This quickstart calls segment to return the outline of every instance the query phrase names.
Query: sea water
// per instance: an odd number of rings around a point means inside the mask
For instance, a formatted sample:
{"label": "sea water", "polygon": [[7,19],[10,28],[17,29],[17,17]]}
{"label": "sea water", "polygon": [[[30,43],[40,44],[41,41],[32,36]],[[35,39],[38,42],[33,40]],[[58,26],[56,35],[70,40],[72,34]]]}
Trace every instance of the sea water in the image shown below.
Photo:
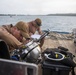
{"label": "sea water", "polygon": [[75,28],[76,28],[76,16],[47,16],[43,15],[45,16],[41,15],[43,16],[31,15],[33,16],[28,15],[26,16],[0,16],[0,27],[2,25],[6,25],[11,24],[15,25],[17,22],[22,21],[28,22],[36,19],[36,18],[40,18],[42,21],[42,27],[41,25],[42,30],[45,30],[50,29],[50,31],[54,31],[65,32],[72,32],[72,29]]}

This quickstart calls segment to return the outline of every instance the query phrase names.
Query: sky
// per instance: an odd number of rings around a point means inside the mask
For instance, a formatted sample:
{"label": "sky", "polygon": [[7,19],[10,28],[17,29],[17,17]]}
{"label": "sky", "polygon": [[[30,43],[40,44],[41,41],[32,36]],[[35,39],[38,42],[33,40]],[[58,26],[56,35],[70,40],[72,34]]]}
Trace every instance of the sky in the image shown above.
{"label": "sky", "polygon": [[76,0],[0,0],[0,14],[18,14],[33,15],[44,15],[48,14],[61,13],[76,13]]}

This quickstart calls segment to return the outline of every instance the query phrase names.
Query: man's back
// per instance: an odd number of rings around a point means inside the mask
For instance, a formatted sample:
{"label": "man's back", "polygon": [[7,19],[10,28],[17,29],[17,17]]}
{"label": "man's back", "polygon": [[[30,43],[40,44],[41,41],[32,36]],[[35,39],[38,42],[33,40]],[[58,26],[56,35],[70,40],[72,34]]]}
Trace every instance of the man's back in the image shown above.
{"label": "man's back", "polygon": [[[11,29],[10,26],[6,26],[4,27],[4,26],[3,27],[0,27],[0,39],[4,40],[7,44],[10,47],[11,46],[11,47],[18,48],[20,44],[21,45],[22,43],[19,42],[12,34],[10,30]],[[7,27],[5,28],[5,27]]]}

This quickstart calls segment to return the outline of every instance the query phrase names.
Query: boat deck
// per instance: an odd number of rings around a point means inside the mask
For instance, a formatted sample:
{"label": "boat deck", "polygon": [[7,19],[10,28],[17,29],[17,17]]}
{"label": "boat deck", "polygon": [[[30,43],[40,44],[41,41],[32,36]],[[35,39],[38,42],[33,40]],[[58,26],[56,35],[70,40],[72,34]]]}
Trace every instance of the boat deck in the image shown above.
{"label": "boat deck", "polygon": [[[68,50],[76,56],[76,51],[76,47],[73,41],[73,37],[72,34],[65,34],[53,32],[49,32],[51,33],[45,38],[45,40],[44,44],[42,48],[42,52],[47,48],[57,48],[59,46],[66,47],[64,48],[70,49]],[[76,57],[74,59],[75,63],[76,61]],[[75,67],[75,71],[76,73],[76,69]],[[38,74],[41,75],[41,73]],[[40,69],[39,71],[41,71]]]}
{"label": "boat deck", "polygon": [[[57,48],[59,46],[65,47],[65,48],[69,49],[69,51],[73,53],[75,56],[76,54],[76,46],[73,41],[73,37],[72,34],[64,34],[53,32],[52,31],[49,35],[49,36],[46,37],[45,40],[44,44],[42,48],[42,52],[43,51],[47,48]],[[76,59],[75,60],[76,62]]]}

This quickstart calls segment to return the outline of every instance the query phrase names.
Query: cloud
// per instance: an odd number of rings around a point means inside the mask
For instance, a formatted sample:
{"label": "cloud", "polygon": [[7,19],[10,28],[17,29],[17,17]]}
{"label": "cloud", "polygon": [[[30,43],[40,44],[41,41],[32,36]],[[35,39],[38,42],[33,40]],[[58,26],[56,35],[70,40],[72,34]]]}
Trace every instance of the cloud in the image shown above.
{"label": "cloud", "polygon": [[75,9],[76,5],[76,0],[1,0],[0,3],[0,13],[5,13],[9,14],[7,13],[16,14],[43,14],[58,13],[76,13],[76,7]]}

